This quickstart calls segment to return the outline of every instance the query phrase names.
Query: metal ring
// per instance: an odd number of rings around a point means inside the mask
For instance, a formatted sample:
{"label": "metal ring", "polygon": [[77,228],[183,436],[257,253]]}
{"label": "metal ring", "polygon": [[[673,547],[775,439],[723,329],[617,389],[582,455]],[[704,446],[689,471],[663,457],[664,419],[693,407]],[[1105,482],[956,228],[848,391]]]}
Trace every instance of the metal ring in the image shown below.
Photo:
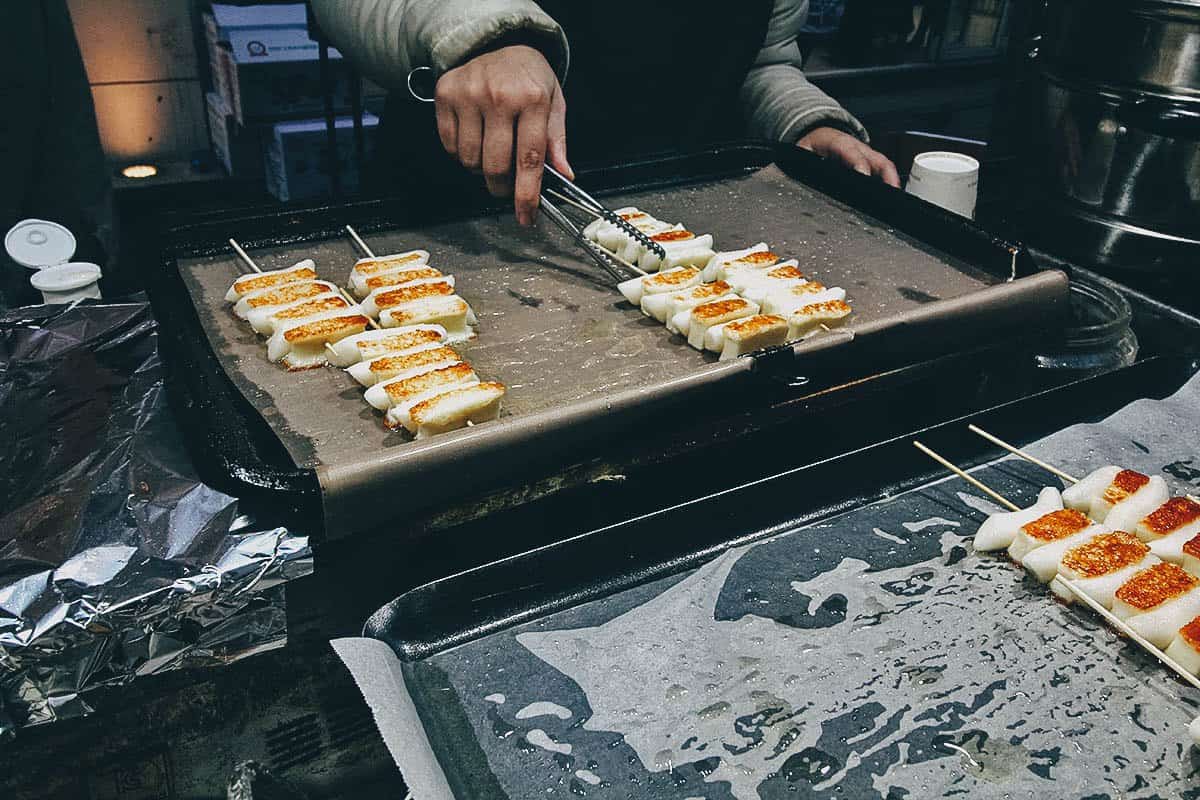
{"label": "metal ring", "polygon": [[413,97],[419,101],[429,103],[435,102],[435,98],[422,96],[414,87],[413,80],[414,76],[421,72],[434,72],[433,67],[423,66],[412,69],[408,74],[407,79],[407,86],[410,93]]}

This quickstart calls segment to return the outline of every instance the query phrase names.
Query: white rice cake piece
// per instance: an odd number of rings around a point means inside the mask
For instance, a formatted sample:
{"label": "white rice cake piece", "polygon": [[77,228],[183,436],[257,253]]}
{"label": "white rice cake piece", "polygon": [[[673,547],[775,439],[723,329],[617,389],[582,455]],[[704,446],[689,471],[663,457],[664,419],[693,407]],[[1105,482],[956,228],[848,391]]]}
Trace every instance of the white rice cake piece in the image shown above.
{"label": "white rice cake piece", "polygon": [[[1058,575],[1072,582],[1076,588],[1108,610],[1112,608],[1115,591],[1137,573],[1160,562],[1150,551],[1148,546],[1132,534],[1121,531],[1108,531],[1094,536],[1086,542],[1069,548],[1059,560]],[[1067,603],[1075,602],[1073,593],[1052,581],[1051,590]]]}
{"label": "white rice cake piece", "polygon": [[507,388],[499,382],[482,382],[449,391],[413,404],[407,411],[407,429],[420,439],[462,428],[470,424],[477,424],[498,419],[501,409],[501,403]]}
{"label": "white rice cake piece", "polygon": [[1027,548],[1025,554],[1017,561],[1040,583],[1048,583],[1058,574],[1060,561],[1066,552],[1073,547],[1086,543],[1098,535],[1109,531],[1103,526],[1095,523],[1080,512],[1073,509],[1064,509],[1050,514],[1023,527],[1010,549],[1019,548],[1023,545]]}
{"label": "white rice cake piece", "polygon": [[[1200,612],[1200,578],[1190,574],[1177,565],[1160,562],[1137,573],[1115,590],[1112,611],[1115,616],[1125,621],[1140,634],[1160,647],[1166,647],[1176,630]],[[1164,633],[1162,629],[1163,623],[1177,616],[1181,611],[1184,616]],[[1134,620],[1149,616],[1145,622],[1134,628]]]}
{"label": "white rice cake piece", "polygon": [[[599,216],[583,228],[583,235],[587,238],[593,241],[597,241],[597,237],[600,230],[606,226],[612,225],[612,223]],[[616,215],[627,221],[631,219],[647,218],[651,215],[641,211],[635,207],[624,207],[613,211]]]}
{"label": "white rice cake piece", "polygon": [[[631,244],[636,244],[635,238],[623,228],[609,223],[608,227],[599,232],[597,242],[601,247],[615,254],[622,254]],[[683,229],[682,225],[658,220],[648,215],[641,219],[633,220],[627,220],[634,229],[647,236]]]}
{"label": "white rice cake piece", "polygon": [[1200,576],[1200,534],[1190,539],[1182,545],[1182,559],[1181,564],[1185,570],[1194,575]]}
{"label": "white rice cake piece", "polygon": [[710,234],[698,235],[684,229],[675,229],[649,235],[651,241],[661,246],[665,253],[665,258],[661,258],[654,252],[631,237],[621,252],[623,258],[647,271],[655,271],[681,265],[702,266],[708,262],[714,254],[712,248],[713,238]]}
{"label": "white rice cake piece", "polygon": [[809,282],[792,286],[767,296],[762,304],[765,311],[781,315],[786,317],[809,305],[846,299],[846,291],[840,287],[828,288],[816,281]]}
{"label": "white rice cake piece", "polygon": [[391,328],[369,331],[343,339],[332,346],[332,350],[329,354],[329,362],[335,366],[344,368],[364,360],[368,360],[390,353],[405,351],[424,346],[440,344],[446,341],[446,331],[441,325],[413,325],[399,328]]}
{"label": "white rice cake piece", "polygon": [[[1093,523],[1087,516],[1074,509],[1056,510],[1023,524],[1016,532],[1007,552],[1013,561],[1023,565],[1026,557],[1038,549],[1064,539],[1071,540],[1088,529]],[[1070,543],[1075,544],[1083,543],[1081,539]]]}
{"label": "white rice cake piece", "polygon": [[290,305],[323,296],[339,293],[337,287],[329,281],[310,280],[269,287],[244,294],[234,305],[234,314],[242,319],[247,319],[252,310],[279,310]]}
{"label": "white rice cake piece", "polygon": [[786,262],[762,269],[754,270],[740,270],[730,273],[726,280],[737,293],[761,305],[765,298],[809,282],[807,277],[798,269],[798,262],[790,260]]}
{"label": "white rice cake piece", "polygon": [[[1113,530],[1126,530],[1133,534],[1141,520],[1166,502],[1171,493],[1162,477],[1143,475],[1132,469],[1124,469],[1109,466],[1098,469],[1071,487],[1063,490],[1062,499],[1069,509],[1078,509],[1097,522],[1102,522]],[[1113,512],[1117,517],[1109,519]]]}
{"label": "white rice cake piece", "polygon": [[315,262],[311,259],[305,259],[288,268],[244,275],[233,282],[225,297],[226,302],[235,303],[244,295],[262,289],[281,286],[290,283],[314,280],[318,277],[315,268]]}
{"label": "white rice cake piece", "polygon": [[1200,504],[1186,497],[1172,497],[1136,524],[1134,532],[1141,540],[1149,544],[1152,552],[1163,560],[1183,565],[1184,557],[1183,548],[1186,543],[1200,533]]}
{"label": "white rice cake piece", "polygon": [[1179,629],[1166,649],[1165,654],[1191,674],[1200,676],[1200,616],[1194,618]]}
{"label": "white rice cake piece", "polygon": [[807,304],[788,315],[789,327],[788,340],[796,340],[814,332],[823,325],[827,327],[834,327],[843,323],[852,312],[851,306],[843,300],[829,300]]}
{"label": "white rice cake piece", "polygon": [[455,281],[453,276],[443,276],[435,278],[421,279],[400,286],[380,288],[370,293],[361,303],[364,313],[376,319],[384,309],[399,306],[424,298],[440,296],[451,296],[455,294]]}
{"label": "white rice cake piece", "polygon": [[710,282],[726,279],[726,269],[735,262],[744,266],[751,266],[760,269],[777,264],[780,260],[778,256],[771,252],[768,245],[763,241],[747,248],[737,250],[714,253],[704,268],[703,281]]}
{"label": "white rice cake piece", "polygon": [[428,250],[413,250],[406,252],[381,256],[364,258],[357,261],[351,271],[349,278],[350,289],[357,295],[364,296],[368,293],[365,281],[370,277],[390,272],[418,267],[427,263],[429,258]]}
{"label": "white rice cake piece", "polygon": [[360,283],[364,291],[354,293],[360,299],[379,289],[409,284],[419,280],[425,279],[445,277],[443,272],[427,265],[400,269],[370,276]]}
{"label": "white rice cake piece", "polygon": [[273,311],[259,309],[249,312],[248,321],[258,335],[271,336],[281,326],[353,313],[362,313],[360,307],[353,305],[339,294],[322,296],[314,299],[288,305],[279,310]]}
{"label": "white rice cake piece", "polygon": [[668,323],[668,328],[671,329],[670,320],[676,314],[706,302],[711,302],[734,294],[730,286],[722,281],[708,284],[698,284],[684,291],[644,295],[641,302],[641,308],[643,313],[662,323]]}
{"label": "white rice cake piece", "polygon": [[781,316],[757,314],[749,317],[709,328],[706,334],[705,348],[719,354],[719,360],[728,360],[769,347],[781,345],[786,341],[788,330],[787,321]]}
{"label": "white rice cake piece", "polygon": [[478,378],[473,369],[468,363],[461,361],[455,364],[419,370],[413,374],[400,376],[371,386],[364,393],[364,400],[376,410],[385,411],[405,402],[413,402],[418,397],[433,396],[426,393],[434,391],[435,393],[469,383],[478,382]]}
{"label": "white rice cake piece", "polygon": [[364,315],[353,313],[301,322],[278,328],[268,341],[267,346],[268,358],[273,362],[282,362],[291,370],[307,369],[324,365],[327,361],[327,351],[324,345],[334,343],[344,338],[363,332],[371,321]]}
{"label": "white rice cake piece", "polygon": [[417,373],[418,371],[448,366],[462,361],[460,355],[451,348],[443,344],[422,345],[411,350],[384,355],[370,360],[364,360],[350,366],[346,371],[360,384],[365,387],[370,387],[380,382]]}
{"label": "white rice cake piece", "polygon": [[690,320],[687,324],[687,334],[688,344],[699,351],[704,349],[706,331],[713,326],[752,316],[759,312],[758,306],[742,298],[731,298],[707,303],[695,307],[689,312]]}
{"label": "white rice cake piece", "polygon": [[446,331],[446,343],[451,344],[467,340],[476,336],[472,327],[478,323],[475,314],[465,300],[456,295],[428,297],[385,309],[381,312],[379,320],[383,328],[389,328],[418,325],[439,325]]}
{"label": "white rice cake piece", "polygon": [[976,532],[973,542],[973,548],[981,553],[1009,548],[1021,526],[1052,512],[1063,509],[1062,497],[1056,488],[1046,487],[1040,491],[1036,502],[1029,507],[1016,511],[1001,511],[989,515]]}
{"label": "white rice cake piece", "polygon": [[692,287],[700,283],[701,270],[695,267],[681,266],[665,270],[653,275],[642,276],[618,283],[618,289],[628,302],[636,306],[640,306],[644,296],[667,293]]}

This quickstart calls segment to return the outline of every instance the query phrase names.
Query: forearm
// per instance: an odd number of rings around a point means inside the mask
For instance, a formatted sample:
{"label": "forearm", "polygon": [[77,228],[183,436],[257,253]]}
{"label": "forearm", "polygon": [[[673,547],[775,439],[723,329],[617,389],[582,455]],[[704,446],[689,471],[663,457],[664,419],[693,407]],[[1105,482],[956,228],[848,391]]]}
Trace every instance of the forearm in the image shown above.
{"label": "forearm", "polygon": [[867,132],[860,122],[836,101],[810,82],[795,64],[786,62],[757,65],[749,73],[741,91],[741,101],[750,135],[772,141],[794,143],[810,130],[819,127],[836,127],[854,135],[864,142],[868,141]]}
{"label": "forearm", "polygon": [[385,86],[401,87],[410,69],[421,66],[433,67],[439,74],[454,68],[498,42],[511,40],[515,37],[540,49],[561,80],[565,75],[568,59],[567,43],[561,27],[531,0],[313,0],[312,5],[323,30],[345,57],[351,59],[363,73]]}

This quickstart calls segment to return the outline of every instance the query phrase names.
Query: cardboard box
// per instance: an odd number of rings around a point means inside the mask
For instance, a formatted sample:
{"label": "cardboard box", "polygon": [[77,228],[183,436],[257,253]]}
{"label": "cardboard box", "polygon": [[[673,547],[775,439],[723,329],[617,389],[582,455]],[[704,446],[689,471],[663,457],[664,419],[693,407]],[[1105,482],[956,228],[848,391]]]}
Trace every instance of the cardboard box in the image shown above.
{"label": "cardboard box", "polygon": [[[214,3],[205,18],[206,36],[215,91],[222,95],[239,124],[311,117],[324,113],[324,98],[317,42],[309,38],[304,4],[236,6]],[[349,68],[335,48],[329,48],[329,64],[334,84],[333,103],[337,113],[348,113],[351,103],[351,76]],[[374,94],[380,91],[377,87],[366,90]]]}
{"label": "cardboard box", "polygon": [[[274,125],[265,152],[268,191],[279,200],[286,202],[328,195],[333,191],[327,152],[326,126],[323,118],[278,123]],[[353,192],[360,186],[360,178],[355,151],[352,117],[346,116],[337,119],[336,158],[343,192]],[[369,161],[373,146],[374,134],[380,121],[375,115],[365,111],[363,117],[366,157]]]}

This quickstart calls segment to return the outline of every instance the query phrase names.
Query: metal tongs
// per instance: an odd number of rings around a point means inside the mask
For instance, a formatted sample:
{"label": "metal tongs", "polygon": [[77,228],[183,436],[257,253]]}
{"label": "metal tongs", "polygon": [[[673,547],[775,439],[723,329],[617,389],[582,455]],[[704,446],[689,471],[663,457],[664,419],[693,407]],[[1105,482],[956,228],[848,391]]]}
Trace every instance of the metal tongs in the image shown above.
{"label": "metal tongs", "polygon": [[[544,164],[543,190],[540,195],[540,210],[553,222],[566,233],[603,269],[618,283],[632,277],[647,275],[645,271],[614,254],[587,238],[580,226],[549,199],[549,195],[598,219],[602,219],[617,227],[661,259],[667,258],[664,248],[615,212],[605,206],[588,193],[548,164]],[[417,67],[409,72],[407,83],[410,94],[420,102],[433,103],[435,99],[418,91],[414,84],[414,76],[424,72],[433,73],[432,67]],[[547,188],[552,181],[556,188]]]}

